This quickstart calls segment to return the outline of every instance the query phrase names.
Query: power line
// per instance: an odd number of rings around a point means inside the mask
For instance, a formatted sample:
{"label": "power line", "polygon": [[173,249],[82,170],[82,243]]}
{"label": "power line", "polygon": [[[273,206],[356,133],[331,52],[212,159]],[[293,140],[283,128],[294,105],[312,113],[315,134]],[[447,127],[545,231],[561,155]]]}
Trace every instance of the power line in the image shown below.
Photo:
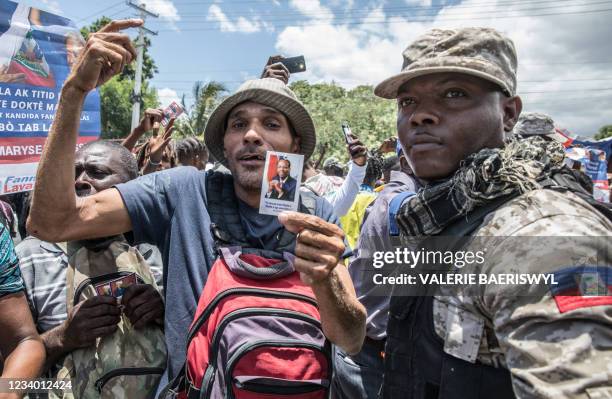
{"label": "power line", "polygon": [[[549,99],[540,99],[542,98],[533,100],[524,99],[524,104],[532,105],[537,104],[546,104],[563,102],[567,103],[566,99],[553,98]],[[612,101],[612,94],[608,94],[603,96],[590,96],[572,97],[572,100],[589,100],[600,101],[608,99]],[[572,103],[573,107],[576,103]]]}
{"label": "power line", "polygon": [[[589,88],[571,89],[549,90],[525,91],[519,91],[517,94],[521,96],[529,94],[544,94],[566,92],[574,92],[572,93],[588,92],[611,91],[612,87],[608,87],[604,88]],[[239,81],[215,81],[221,83],[241,83],[245,80],[241,80]],[[191,95],[186,95],[187,99]],[[364,84],[368,86],[372,86],[373,85]],[[334,82],[338,83],[337,81]]]}
{"label": "power line", "polygon": [[119,5],[123,4],[125,3],[121,0],[120,1],[108,7],[91,14],[85,17],[79,19],[74,22],[77,23],[78,23],[88,19],[92,17],[94,17],[102,13],[118,6]]}
{"label": "power line", "polygon": [[[464,21],[488,19],[514,19],[551,16],[566,15],[579,15],[595,13],[602,13],[612,11],[612,8],[607,8],[605,9],[601,9],[580,11],[568,12],[545,13],[525,15],[511,15],[503,16],[496,13],[488,16],[476,17],[464,16],[460,18],[438,18],[437,21]],[[329,22],[323,23],[310,23],[304,22],[300,23],[277,26],[278,28],[291,26],[306,27],[330,25],[335,26],[345,26],[371,24],[393,24],[411,22],[429,22],[429,19],[419,18],[421,19],[405,19],[401,21],[389,21],[385,20],[375,21],[343,22],[333,23]],[[181,29],[182,32],[189,31],[218,31],[220,28],[195,28],[191,29]],[[171,31],[174,29],[162,29],[159,31]],[[270,22],[268,21],[260,21],[263,22]]]}
{"label": "power line", "polygon": [[575,82],[596,81],[612,81],[612,79],[610,78],[585,78],[581,79],[562,79],[556,80],[552,79],[548,80],[519,80],[518,83],[534,83],[565,82]]}
{"label": "power line", "polygon": [[[213,72],[238,72],[255,73],[255,71],[261,72],[261,71],[266,60],[262,60],[262,64],[254,66],[250,66],[237,69],[220,68],[208,69],[201,69],[197,71],[177,70],[167,70],[158,72],[161,74],[180,74],[182,75],[199,74],[199,75]],[[534,66],[532,65],[545,66],[568,65],[579,65],[602,64],[612,64],[612,60],[591,60],[587,61],[565,62],[536,63],[519,63],[519,68],[524,65]]]}
{"label": "power line", "polygon": [[570,89],[552,90],[530,91],[520,91],[519,90],[518,95],[527,94],[542,94],[547,93],[568,92],[579,92],[600,91],[607,91],[612,90],[612,87],[608,87],[606,88],[590,88]]}
{"label": "power line", "polygon": [[[474,2],[468,5],[460,4],[451,7],[471,8],[489,5],[501,4],[500,5],[506,4],[513,5],[511,4],[531,3],[554,2],[554,0],[505,0],[507,1],[498,3],[494,1]],[[385,10],[404,9],[409,9],[413,10],[437,8],[442,8],[452,6],[448,4],[443,4],[427,6],[406,6],[402,0],[397,3],[404,5],[392,7],[384,7]],[[175,0],[173,4],[182,6],[189,5],[207,6],[214,5],[220,5],[221,3],[216,1],[208,2],[203,1],[183,2]],[[232,0],[231,5],[240,4],[263,4],[268,5],[271,1],[250,1]],[[347,10],[342,10],[342,12],[349,13],[361,10],[357,8]],[[307,13],[296,11],[304,15],[311,15],[322,14],[320,13]],[[560,0],[556,2],[575,1],[573,0]],[[228,14],[236,11],[223,12]],[[331,10],[335,7],[325,7]],[[290,6],[288,2],[284,5]],[[288,13],[284,11],[281,13]]]}
{"label": "power line", "polygon": [[[183,2],[174,0],[176,1],[172,2],[176,5],[218,5],[219,3],[215,1],[206,2],[206,1]],[[268,4],[271,2],[268,0],[232,0],[232,4]]]}
{"label": "power line", "polygon": [[113,19],[112,18],[120,14],[125,13],[131,12],[131,10],[126,8],[124,8],[113,14],[106,17]]}
{"label": "power line", "polygon": [[[466,9],[479,8],[489,6],[525,6],[546,3],[553,3],[553,5],[565,2],[572,2],[579,1],[578,4],[566,5],[563,7],[576,6],[582,6],[598,4],[602,1],[589,3],[576,0],[520,0],[516,1],[496,2],[487,2],[473,3],[465,5],[459,4],[460,5],[450,6],[445,4],[428,6],[413,6],[391,7],[386,7],[382,9],[385,13],[400,12],[428,11],[441,10],[451,6],[453,10],[460,9]],[[286,16],[301,17],[328,16],[331,11],[321,12],[302,12],[298,11],[290,12],[286,12],[266,13],[265,16]],[[377,9],[354,9],[340,13],[344,16],[353,14],[362,15],[366,15],[371,13]],[[244,16],[244,11],[223,11],[224,15],[229,16]],[[181,17],[208,17],[209,14],[192,14],[188,12],[182,12]]]}
{"label": "power line", "polygon": [[[548,80],[519,80],[518,82],[519,84],[526,83],[554,83],[577,82],[588,82],[603,81],[612,82],[612,78],[594,78],[592,79],[562,79],[556,80],[552,79]],[[155,80],[155,83],[179,83],[190,84],[195,83],[196,80]],[[344,80],[335,82],[348,83],[360,82],[357,80]],[[238,83],[244,80],[232,80],[230,81],[222,81],[225,83]]]}

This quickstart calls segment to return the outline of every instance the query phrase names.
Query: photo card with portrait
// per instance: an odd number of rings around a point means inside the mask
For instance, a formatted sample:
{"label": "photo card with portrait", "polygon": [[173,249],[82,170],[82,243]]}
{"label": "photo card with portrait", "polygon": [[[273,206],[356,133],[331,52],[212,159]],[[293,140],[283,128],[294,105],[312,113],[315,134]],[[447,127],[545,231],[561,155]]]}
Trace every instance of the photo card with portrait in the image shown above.
{"label": "photo card with portrait", "polygon": [[304,159],[304,155],[281,152],[267,151],[265,165],[263,174],[259,213],[269,215],[277,215],[284,211],[297,211],[299,202],[299,190],[301,183]]}

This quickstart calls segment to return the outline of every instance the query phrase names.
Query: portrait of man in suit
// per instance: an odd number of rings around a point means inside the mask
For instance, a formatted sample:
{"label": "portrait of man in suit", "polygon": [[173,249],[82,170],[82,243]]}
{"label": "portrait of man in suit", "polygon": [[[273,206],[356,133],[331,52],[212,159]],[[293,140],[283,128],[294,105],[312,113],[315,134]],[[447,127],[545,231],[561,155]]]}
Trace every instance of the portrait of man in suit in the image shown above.
{"label": "portrait of man in suit", "polygon": [[270,180],[268,192],[266,198],[290,201],[294,200],[297,183],[296,179],[290,176],[291,164],[288,159],[280,159],[277,164],[277,174]]}

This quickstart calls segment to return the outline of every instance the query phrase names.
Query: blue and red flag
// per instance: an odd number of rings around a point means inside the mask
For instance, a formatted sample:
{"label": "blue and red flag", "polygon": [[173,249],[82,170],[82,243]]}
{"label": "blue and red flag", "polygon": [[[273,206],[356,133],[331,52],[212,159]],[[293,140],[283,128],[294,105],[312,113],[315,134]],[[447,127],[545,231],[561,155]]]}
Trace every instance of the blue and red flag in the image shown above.
{"label": "blue and red flag", "polygon": [[612,305],[612,268],[607,266],[576,266],[563,269],[554,273],[554,281],[558,284],[550,286],[551,293],[555,301],[560,312],[563,313],[582,308],[608,305]]}

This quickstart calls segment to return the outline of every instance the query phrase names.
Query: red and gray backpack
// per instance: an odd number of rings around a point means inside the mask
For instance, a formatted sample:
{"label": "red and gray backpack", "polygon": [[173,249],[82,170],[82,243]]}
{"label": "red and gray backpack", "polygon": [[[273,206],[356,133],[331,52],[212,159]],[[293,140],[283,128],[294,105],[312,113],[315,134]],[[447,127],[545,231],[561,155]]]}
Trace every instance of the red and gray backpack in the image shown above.
{"label": "red and gray backpack", "polygon": [[[211,231],[215,238],[219,256],[210,271],[188,334],[186,363],[183,372],[171,384],[168,392],[180,398],[228,398],[245,399],[266,398],[321,399],[329,397],[332,374],[331,348],[322,331],[317,304],[312,290],[301,281],[292,264],[295,236],[284,230],[277,236],[278,244],[274,251],[254,248],[245,241],[230,174],[216,171],[207,175],[207,208],[213,222]],[[301,212],[314,213],[314,197],[302,196]]]}

